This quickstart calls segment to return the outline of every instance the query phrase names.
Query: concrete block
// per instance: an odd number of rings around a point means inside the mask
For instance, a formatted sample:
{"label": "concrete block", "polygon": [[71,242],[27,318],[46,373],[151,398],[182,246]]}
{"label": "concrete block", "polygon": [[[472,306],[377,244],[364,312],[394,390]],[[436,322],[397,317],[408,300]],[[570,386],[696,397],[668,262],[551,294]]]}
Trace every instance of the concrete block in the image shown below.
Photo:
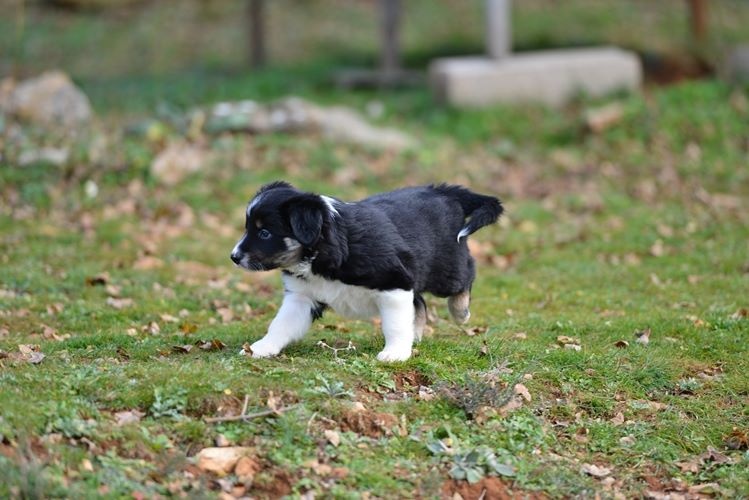
{"label": "concrete block", "polygon": [[430,68],[430,84],[438,100],[456,106],[477,107],[499,103],[541,103],[553,106],[560,106],[579,93],[599,96],[619,90],[637,90],[642,83],[642,71],[639,59],[633,53],[613,47],[550,50],[517,54],[500,60],[478,57],[445,58],[434,61]]}
{"label": "concrete block", "polygon": [[735,46],[729,53],[725,61],[725,72],[730,82],[741,84],[745,84],[749,83],[749,44]]}

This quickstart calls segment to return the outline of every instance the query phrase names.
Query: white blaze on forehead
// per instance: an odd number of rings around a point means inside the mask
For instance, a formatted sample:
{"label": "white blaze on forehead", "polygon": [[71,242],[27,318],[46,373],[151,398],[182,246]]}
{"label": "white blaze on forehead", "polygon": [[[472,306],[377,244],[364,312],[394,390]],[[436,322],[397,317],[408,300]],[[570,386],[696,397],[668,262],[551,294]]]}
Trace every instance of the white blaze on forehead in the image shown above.
{"label": "white blaze on forehead", "polygon": [[249,218],[251,214],[252,209],[256,207],[260,202],[263,197],[263,194],[259,194],[261,195],[256,196],[249,204],[247,208],[246,213],[247,218]]}
{"label": "white blaze on forehead", "polygon": [[340,215],[335,207],[335,205],[339,203],[339,201],[335,199],[328,196],[322,195],[321,198],[330,212],[335,215]]}

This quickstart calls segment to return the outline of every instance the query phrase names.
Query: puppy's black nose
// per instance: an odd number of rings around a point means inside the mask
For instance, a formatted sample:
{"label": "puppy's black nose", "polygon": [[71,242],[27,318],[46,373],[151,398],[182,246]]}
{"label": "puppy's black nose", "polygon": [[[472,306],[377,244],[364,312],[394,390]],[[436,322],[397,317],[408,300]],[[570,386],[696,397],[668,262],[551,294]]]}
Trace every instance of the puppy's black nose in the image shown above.
{"label": "puppy's black nose", "polygon": [[240,260],[240,256],[238,253],[232,252],[230,256],[231,260],[236,264],[239,264]]}

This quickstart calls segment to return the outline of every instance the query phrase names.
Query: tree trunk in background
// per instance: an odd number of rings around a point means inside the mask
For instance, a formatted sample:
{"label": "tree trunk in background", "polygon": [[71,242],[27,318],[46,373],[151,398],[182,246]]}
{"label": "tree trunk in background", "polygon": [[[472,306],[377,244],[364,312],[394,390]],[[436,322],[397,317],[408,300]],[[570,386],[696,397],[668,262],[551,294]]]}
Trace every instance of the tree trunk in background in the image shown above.
{"label": "tree trunk in background", "polygon": [[396,73],[400,70],[401,60],[400,62],[399,29],[401,10],[401,0],[380,0],[381,12],[381,44],[381,70],[386,75],[391,75]]}
{"label": "tree trunk in background", "polygon": [[708,6],[706,0],[687,0],[689,9],[690,25],[691,33],[694,41],[699,43],[704,41],[707,34],[707,28]]}
{"label": "tree trunk in background", "polygon": [[251,67],[256,69],[264,66],[266,62],[265,29],[264,28],[265,23],[264,0],[249,0],[248,9],[248,20],[250,31],[249,35],[250,53],[250,63]]}

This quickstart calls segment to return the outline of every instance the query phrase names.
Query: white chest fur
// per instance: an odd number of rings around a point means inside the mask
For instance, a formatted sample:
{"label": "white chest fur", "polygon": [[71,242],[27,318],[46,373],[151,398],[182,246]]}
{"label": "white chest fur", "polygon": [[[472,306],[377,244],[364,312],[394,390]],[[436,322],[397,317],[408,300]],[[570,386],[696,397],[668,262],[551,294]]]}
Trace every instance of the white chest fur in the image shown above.
{"label": "white chest fur", "polygon": [[374,290],[364,287],[345,284],[339,281],[328,280],[313,274],[308,274],[303,278],[285,275],[283,279],[285,287],[289,292],[298,293],[311,298],[315,301],[326,304],[342,316],[352,318],[369,318],[379,314],[379,300],[383,294],[393,294],[390,291],[386,292]]}

